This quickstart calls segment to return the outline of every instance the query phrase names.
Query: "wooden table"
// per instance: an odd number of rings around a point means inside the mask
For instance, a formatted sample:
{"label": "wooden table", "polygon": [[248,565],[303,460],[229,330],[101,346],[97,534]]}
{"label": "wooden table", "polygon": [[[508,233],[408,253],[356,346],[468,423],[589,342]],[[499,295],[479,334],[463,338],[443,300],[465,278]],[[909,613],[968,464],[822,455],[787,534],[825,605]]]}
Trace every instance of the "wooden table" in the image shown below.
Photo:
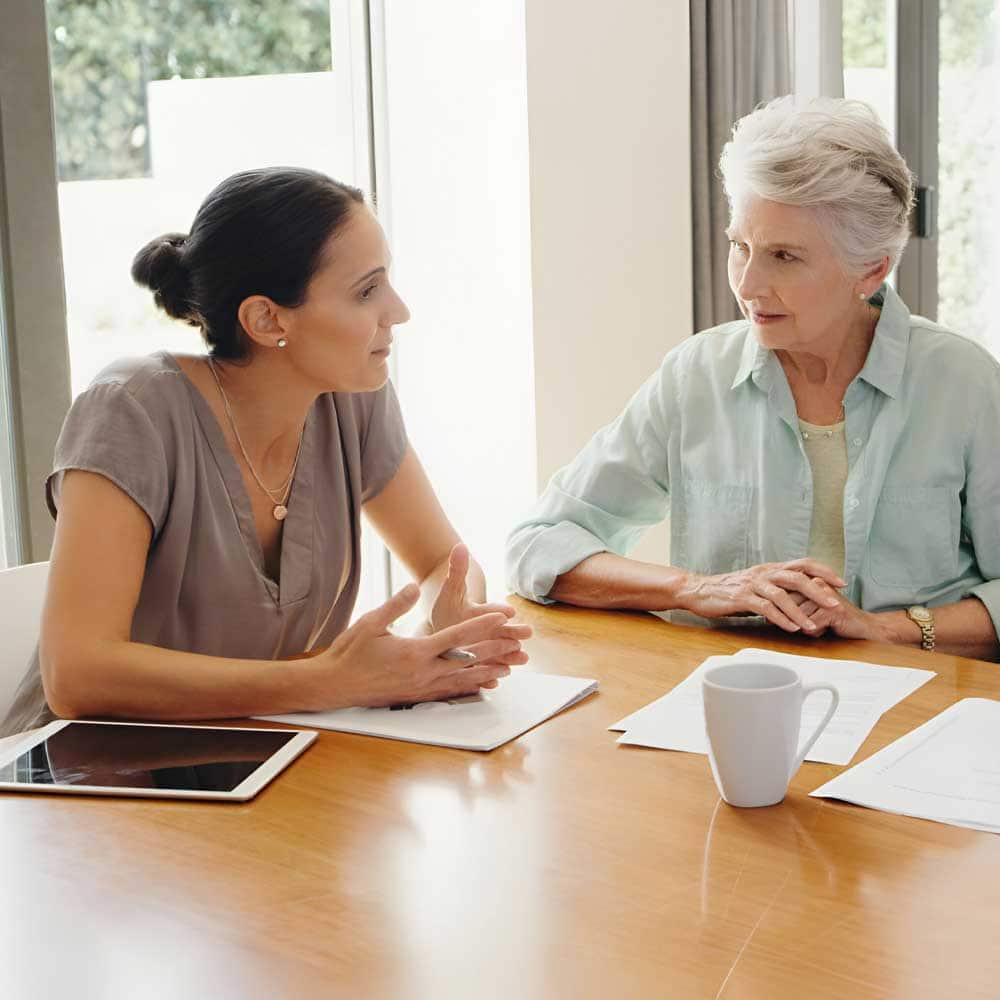
{"label": "wooden table", "polygon": [[867,643],[789,640],[773,632],[702,630],[622,613],[521,605],[522,617],[536,626],[530,669],[599,677],[601,692],[506,746],[486,755],[327,733],[252,803],[241,805],[0,795],[0,996],[12,1000],[40,997],[496,998],[819,998],[1000,996],[1000,837],[806,797],[840,768],[804,764],[783,804],[765,810],[737,810],[720,803],[705,757],[619,746],[605,727],[673,686],[707,656],[751,645],[934,669],[939,675],[883,718],[859,755],[860,760],[963,696],[1000,697],[1000,665]]}

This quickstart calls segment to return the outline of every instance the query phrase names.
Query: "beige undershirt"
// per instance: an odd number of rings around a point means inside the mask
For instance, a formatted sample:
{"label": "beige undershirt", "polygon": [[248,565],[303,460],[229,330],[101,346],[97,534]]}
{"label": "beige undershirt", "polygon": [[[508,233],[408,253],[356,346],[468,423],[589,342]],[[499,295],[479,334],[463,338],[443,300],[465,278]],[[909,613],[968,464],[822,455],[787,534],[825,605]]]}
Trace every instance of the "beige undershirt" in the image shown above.
{"label": "beige undershirt", "polygon": [[838,574],[843,574],[844,557],[843,499],[848,470],[845,429],[845,422],[827,426],[813,425],[800,419],[799,423],[803,438],[804,447],[812,469],[813,481],[813,507],[808,552],[810,557],[824,564]]}

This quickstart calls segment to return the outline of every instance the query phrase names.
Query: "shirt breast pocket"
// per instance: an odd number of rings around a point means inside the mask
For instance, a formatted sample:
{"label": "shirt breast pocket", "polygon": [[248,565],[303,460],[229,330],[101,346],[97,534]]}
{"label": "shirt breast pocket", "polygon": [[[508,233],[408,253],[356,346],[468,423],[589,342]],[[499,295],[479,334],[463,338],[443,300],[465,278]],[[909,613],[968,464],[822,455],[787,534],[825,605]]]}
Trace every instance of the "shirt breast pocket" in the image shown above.
{"label": "shirt breast pocket", "polygon": [[946,582],[957,576],[960,521],[961,513],[958,492],[950,487],[895,486],[884,488],[879,498],[869,544],[871,576],[876,583],[889,587],[903,588],[911,592]]}
{"label": "shirt breast pocket", "polygon": [[680,550],[674,564],[697,573],[716,574],[744,568],[748,565],[749,541],[748,535],[753,488],[749,487],[688,479],[683,484],[685,515],[684,525],[679,538]]}

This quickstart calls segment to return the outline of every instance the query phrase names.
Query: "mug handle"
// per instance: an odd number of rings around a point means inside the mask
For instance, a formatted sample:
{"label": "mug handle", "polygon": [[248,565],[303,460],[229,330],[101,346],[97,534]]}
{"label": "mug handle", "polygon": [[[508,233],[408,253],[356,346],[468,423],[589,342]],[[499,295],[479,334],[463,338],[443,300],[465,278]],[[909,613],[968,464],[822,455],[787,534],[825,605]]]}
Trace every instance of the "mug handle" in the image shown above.
{"label": "mug handle", "polygon": [[824,717],[799,751],[789,773],[794,774],[802,764],[806,755],[816,741],[831,719],[839,704],[839,692],[833,685],[824,683],[816,684],[802,685],[802,700],[800,704],[800,713],[802,704],[809,695],[818,691],[828,691],[832,696],[831,704]]}

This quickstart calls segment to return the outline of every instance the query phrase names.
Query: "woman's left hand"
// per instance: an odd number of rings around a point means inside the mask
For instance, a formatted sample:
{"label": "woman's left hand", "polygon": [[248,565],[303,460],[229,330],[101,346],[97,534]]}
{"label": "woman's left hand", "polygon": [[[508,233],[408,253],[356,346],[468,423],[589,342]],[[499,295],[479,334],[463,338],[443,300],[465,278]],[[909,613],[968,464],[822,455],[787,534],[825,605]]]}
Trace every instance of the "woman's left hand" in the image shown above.
{"label": "woman's left hand", "polygon": [[[471,559],[468,549],[464,544],[458,542],[451,550],[447,575],[431,610],[428,623],[429,631],[433,633],[476,617],[495,612],[502,612],[509,620],[515,616],[515,609],[506,603],[478,603],[469,599],[467,581]],[[531,627],[523,624],[507,624],[501,630],[504,637],[521,641],[531,637]],[[496,662],[508,665],[519,665],[527,662],[528,656],[522,650],[487,662]],[[472,652],[476,652],[475,646],[468,646]]]}
{"label": "woman's left hand", "polygon": [[817,637],[828,631],[842,638],[859,639],[894,643],[899,641],[898,637],[885,623],[880,614],[863,611],[841,595],[835,592],[839,604],[834,608],[820,607],[811,601],[805,601],[799,607],[817,626],[816,632],[808,633],[811,637]]}

